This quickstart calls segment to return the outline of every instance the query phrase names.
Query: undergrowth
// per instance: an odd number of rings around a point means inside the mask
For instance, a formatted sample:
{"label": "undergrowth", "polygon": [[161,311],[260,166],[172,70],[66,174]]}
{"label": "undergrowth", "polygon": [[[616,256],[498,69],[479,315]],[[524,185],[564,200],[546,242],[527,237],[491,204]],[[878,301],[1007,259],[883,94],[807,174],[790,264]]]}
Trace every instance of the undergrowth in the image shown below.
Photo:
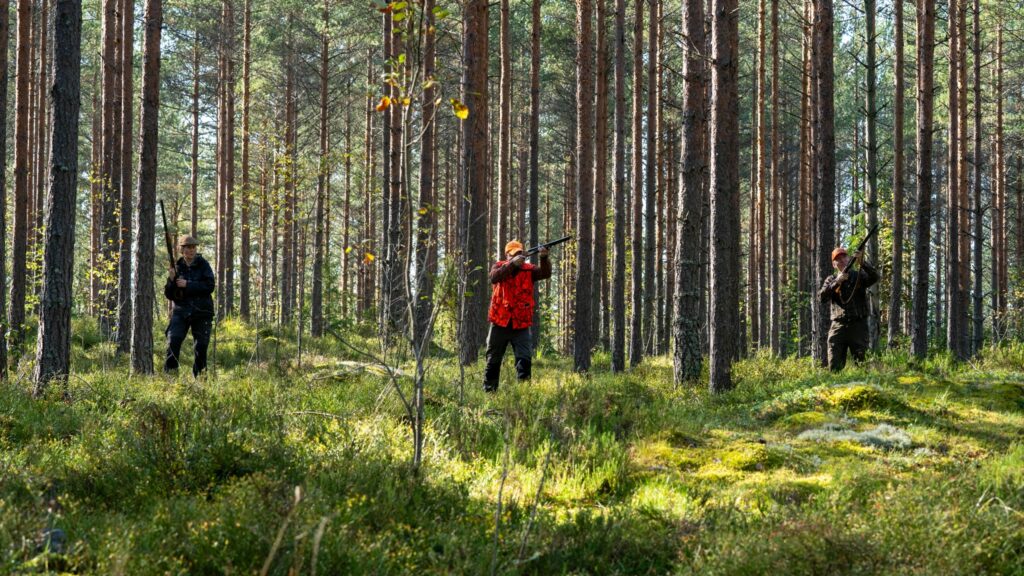
{"label": "undergrowth", "polygon": [[294,332],[254,331],[235,321],[220,324],[211,373],[204,378],[133,375],[91,323],[75,321],[74,377],[39,401],[30,398],[26,363],[0,389],[0,573],[63,572],[85,574],[355,573],[640,574],[1024,574],[1024,347],[1016,344],[989,351],[973,364],[957,366],[944,357],[917,363],[891,352],[833,376],[807,360],[755,357],[735,365],[736,390],[711,396],[704,385],[673,386],[669,358],[652,358],[627,374],[609,375],[607,355],[598,353],[591,376],[572,375],[567,359],[541,357],[530,383],[514,383],[507,365],[497,395],[481,392],[482,364],[468,367],[464,381],[450,354],[430,361],[426,386],[426,452],[422,469],[411,470],[411,424],[386,373],[370,356],[393,362],[406,395],[411,387],[409,358],[381,350],[371,331],[349,329],[321,340],[304,337],[300,357]]}

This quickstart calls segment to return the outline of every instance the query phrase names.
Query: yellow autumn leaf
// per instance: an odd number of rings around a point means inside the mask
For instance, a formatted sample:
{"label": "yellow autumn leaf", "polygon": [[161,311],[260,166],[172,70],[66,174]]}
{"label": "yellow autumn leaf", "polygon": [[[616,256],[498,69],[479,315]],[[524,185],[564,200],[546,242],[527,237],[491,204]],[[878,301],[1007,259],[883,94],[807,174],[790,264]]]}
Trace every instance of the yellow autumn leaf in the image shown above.
{"label": "yellow autumn leaf", "polygon": [[450,100],[452,107],[453,112],[459,119],[464,120],[468,118],[469,114],[469,108],[463,103],[459,99],[452,98]]}
{"label": "yellow autumn leaf", "polygon": [[411,99],[408,97],[406,97],[402,99],[402,105],[405,106],[409,106],[411,102]]}
{"label": "yellow autumn leaf", "polygon": [[388,108],[391,103],[391,99],[387,96],[385,96],[380,99],[380,101],[376,107],[376,111],[382,112]]}
{"label": "yellow autumn leaf", "polygon": [[345,254],[347,254],[351,253],[353,247],[349,246],[345,248]]}
{"label": "yellow autumn leaf", "polygon": [[420,215],[424,215],[427,214],[428,210],[428,209],[424,207],[419,209],[418,212]]}
{"label": "yellow autumn leaf", "polygon": [[370,252],[366,252],[364,258],[363,263],[367,265],[371,263],[375,260],[375,256],[371,253]]}

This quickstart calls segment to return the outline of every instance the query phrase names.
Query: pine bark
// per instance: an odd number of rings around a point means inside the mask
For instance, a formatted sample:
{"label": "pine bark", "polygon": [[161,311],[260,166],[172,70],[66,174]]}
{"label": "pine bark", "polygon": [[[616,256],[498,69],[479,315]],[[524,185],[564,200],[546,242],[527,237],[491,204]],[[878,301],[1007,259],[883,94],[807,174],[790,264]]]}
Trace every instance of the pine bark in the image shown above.
{"label": "pine bark", "polygon": [[622,372],[625,368],[626,281],[625,283],[627,202],[625,153],[626,143],[626,125],[625,48],[625,0],[615,0],[614,49],[614,80],[613,177],[614,234],[613,241],[612,272],[610,292],[611,314],[611,334],[610,343],[612,372]]}
{"label": "pine bark", "polygon": [[11,347],[12,354],[16,356],[22,342],[24,329],[27,274],[28,229],[27,224],[29,192],[29,155],[28,138],[30,118],[29,112],[31,64],[30,57],[32,0],[18,0],[17,10],[18,20],[16,59],[15,122],[15,145],[14,170],[15,184],[13,208],[13,236],[11,242],[11,266],[10,305],[7,318],[8,343]]}
{"label": "pine bark", "polygon": [[430,321],[434,305],[433,296],[434,282],[437,266],[437,210],[435,196],[435,168],[434,155],[436,118],[434,77],[435,59],[434,0],[422,0],[424,21],[421,31],[423,42],[423,80],[426,84],[422,97],[422,108],[423,128],[420,145],[419,204],[417,227],[416,258],[416,278],[414,344],[418,347],[417,358],[426,353],[429,345]]}
{"label": "pine bark", "polygon": [[593,0],[577,0],[577,38],[578,44],[577,67],[577,126],[576,225],[577,249],[576,262],[582,264],[577,266],[573,296],[575,313],[573,326],[574,346],[574,371],[579,372],[588,372],[591,363],[592,331],[592,313],[593,275],[586,264],[593,261],[593,245],[589,240],[592,236],[594,169],[594,158],[593,123],[594,119],[593,34],[592,26],[593,14]]}
{"label": "pine bark", "polygon": [[[814,71],[815,111],[812,131],[813,139],[813,169],[812,196],[815,202],[816,220],[815,287],[821,286],[831,269],[830,249],[835,243],[835,231],[834,224],[836,189],[835,175],[834,92],[833,33],[833,0],[814,0],[813,56],[812,67]],[[827,362],[826,340],[830,322],[828,314],[819,298],[812,298],[814,321],[817,332],[814,339],[813,353],[820,365],[824,366]]]}
{"label": "pine bark", "polygon": [[[8,352],[6,335],[8,330],[7,319],[7,266],[7,207],[8,203],[7,156],[7,120],[0,122],[0,381],[7,379]],[[10,5],[9,0],[0,0],[0,109],[8,110],[8,57]]]}
{"label": "pine bark", "polygon": [[325,222],[327,198],[327,184],[331,172],[330,168],[328,130],[329,35],[328,34],[330,13],[329,0],[324,0],[323,13],[323,23],[324,29],[321,35],[321,46],[319,78],[320,82],[320,104],[319,135],[320,153],[317,177],[317,189],[315,205],[314,255],[313,262],[311,308],[311,335],[318,338],[323,336],[324,330],[323,307],[323,281],[324,253],[326,241],[325,232]]}
{"label": "pine bark", "polygon": [[597,74],[595,114],[595,158],[593,258],[591,268],[593,276],[593,291],[591,320],[595,341],[600,340],[604,349],[608,350],[609,326],[609,300],[607,226],[608,180],[608,100],[609,66],[607,32],[607,0],[597,0],[596,59]]}
{"label": "pine bark", "polygon": [[[983,261],[982,257],[983,243],[983,230],[982,181],[984,158],[982,143],[982,119],[981,64],[982,49],[981,44],[980,11],[980,0],[974,0],[973,13],[974,122],[973,133],[973,201],[972,211],[973,221],[973,285],[972,338],[971,347],[972,353],[977,353],[981,348],[984,338],[983,291],[982,285],[983,277]],[[1022,232],[1018,226],[1018,236]]]}
{"label": "pine bark", "polygon": [[655,306],[657,299],[657,277],[655,267],[656,239],[658,140],[658,85],[657,81],[658,55],[658,15],[657,6],[660,0],[646,0],[649,8],[648,23],[647,85],[647,126],[646,139],[644,203],[646,207],[644,214],[643,269],[644,273],[643,296],[643,349],[645,353],[651,355],[655,353],[656,324],[655,319]]}
{"label": "pine bark", "polygon": [[464,365],[475,361],[486,328],[487,285],[485,272],[488,268],[487,256],[488,192],[487,181],[489,150],[488,127],[488,85],[487,81],[488,41],[487,34],[488,0],[469,0],[464,8],[465,28],[462,53],[464,65],[462,102],[469,108],[469,117],[462,122],[461,178],[462,182],[459,228],[465,283],[462,289],[460,341],[460,360]]}
{"label": "pine bark", "polygon": [[70,369],[70,352],[72,293],[72,280],[74,268],[74,239],[78,166],[78,140],[80,97],[80,64],[82,11],[81,0],[55,0],[53,20],[54,24],[53,69],[52,84],[49,90],[51,111],[53,120],[48,192],[46,202],[42,297],[40,307],[40,320],[36,352],[37,363],[34,375],[35,395],[41,395],[52,380],[66,380]]}
{"label": "pine bark", "polygon": [[[876,55],[877,49],[876,14],[876,0],[865,0],[866,35],[867,45],[865,65],[866,105],[866,176],[867,194],[866,202],[868,230],[872,230],[878,223],[878,142],[877,131],[878,117],[877,94],[877,68]],[[869,333],[869,345],[872,350],[877,350],[880,336],[880,318],[879,283],[868,289],[870,308],[868,321]],[[866,250],[868,260],[873,264],[879,263],[879,248],[877,235],[869,241]]]}
{"label": "pine bark", "polygon": [[913,299],[912,353],[922,360],[928,353],[928,295],[931,231],[932,169],[934,62],[935,8],[934,0],[917,0],[917,20],[918,24],[917,59],[918,72],[917,85],[917,210],[915,249],[915,283]]}
{"label": "pine bark", "polygon": [[710,334],[710,390],[714,393],[725,392],[733,387],[731,367],[739,352],[736,345],[739,335],[739,231],[738,116],[738,0],[712,0],[712,60],[710,126],[711,137],[710,156],[710,179],[712,188],[710,202],[711,225]]}
{"label": "pine bark", "polygon": [[903,279],[904,209],[904,191],[905,185],[904,162],[905,155],[904,144],[904,102],[905,94],[904,71],[904,43],[903,0],[894,3],[895,12],[894,17],[895,54],[894,71],[895,81],[893,109],[893,212],[892,216],[893,234],[893,248],[888,317],[888,337],[887,344],[890,349],[895,347],[901,334]]}
{"label": "pine bark", "polygon": [[635,0],[634,26],[632,128],[632,182],[631,191],[632,211],[631,232],[632,272],[631,285],[632,303],[631,310],[629,358],[630,367],[640,364],[643,353],[642,324],[643,320],[643,277],[644,267],[643,244],[643,216],[642,212],[643,196],[643,107],[643,0]]}
{"label": "pine bark", "polygon": [[949,110],[948,139],[947,208],[948,220],[946,231],[946,244],[948,251],[946,262],[947,285],[949,289],[946,314],[948,318],[946,340],[947,346],[956,360],[965,361],[964,343],[961,339],[961,309],[964,305],[960,267],[959,239],[960,233],[960,170],[963,168],[960,163],[960,147],[962,142],[959,131],[960,127],[959,82],[960,67],[959,4],[962,0],[949,0],[949,75],[948,94]]}
{"label": "pine bark", "polygon": [[132,218],[133,147],[135,142],[133,127],[134,108],[133,104],[134,86],[133,64],[134,58],[134,0],[124,0],[121,9],[121,74],[120,78],[121,102],[120,166],[121,172],[119,179],[121,187],[120,200],[120,251],[118,261],[119,301],[118,338],[118,351],[122,353],[130,353],[133,338],[131,328],[133,319],[132,306],[133,293],[132,286]]}
{"label": "pine bark", "polygon": [[677,227],[674,312],[672,321],[674,346],[673,355],[674,380],[678,384],[697,380],[701,374],[702,358],[700,346],[700,293],[701,225],[704,170],[707,162],[705,155],[703,135],[706,121],[704,73],[704,0],[685,0],[683,13],[684,53],[683,135],[681,152],[682,174],[679,190],[678,220],[672,224]]}
{"label": "pine bark", "polygon": [[190,235],[197,238],[198,214],[199,150],[199,85],[200,77],[199,34],[198,29],[194,32],[192,63],[192,96],[191,100],[192,126],[191,149],[190,208]]}
{"label": "pine bark", "polygon": [[147,374],[153,372],[153,329],[154,283],[156,199],[157,180],[160,89],[160,67],[161,63],[160,42],[163,13],[162,0],[147,0],[145,5],[143,53],[142,100],[140,123],[139,187],[136,202],[136,218],[133,266],[135,270],[133,281],[133,315],[131,357],[132,369],[135,373]]}
{"label": "pine bark", "polygon": [[497,192],[497,259],[504,259],[503,248],[506,243],[512,239],[509,223],[512,211],[511,204],[511,161],[512,63],[509,0],[500,0],[499,35],[500,54],[499,101],[498,133]]}
{"label": "pine bark", "polygon": [[251,264],[251,209],[253,192],[251,188],[250,167],[250,86],[252,53],[251,49],[252,31],[252,0],[244,0],[243,29],[243,70],[242,119],[241,168],[242,173],[241,204],[240,272],[239,285],[239,312],[243,321],[249,321],[251,314],[250,292]]}

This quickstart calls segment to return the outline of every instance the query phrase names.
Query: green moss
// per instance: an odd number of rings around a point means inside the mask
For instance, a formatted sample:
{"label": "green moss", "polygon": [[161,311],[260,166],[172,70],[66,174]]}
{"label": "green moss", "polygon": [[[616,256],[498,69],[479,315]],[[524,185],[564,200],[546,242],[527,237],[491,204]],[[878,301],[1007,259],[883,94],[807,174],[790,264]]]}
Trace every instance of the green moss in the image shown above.
{"label": "green moss", "polygon": [[822,398],[826,405],[834,409],[849,411],[884,407],[889,404],[889,398],[878,386],[858,383],[830,389],[823,391]]}
{"label": "green moss", "polygon": [[776,426],[788,430],[799,430],[822,426],[831,420],[824,413],[815,411],[804,411],[785,416],[784,418],[780,419]]}
{"label": "green moss", "polygon": [[722,453],[720,458],[723,465],[733,470],[744,471],[765,470],[777,467],[783,463],[784,459],[779,451],[770,449],[764,444],[751,442],[737,445]]}

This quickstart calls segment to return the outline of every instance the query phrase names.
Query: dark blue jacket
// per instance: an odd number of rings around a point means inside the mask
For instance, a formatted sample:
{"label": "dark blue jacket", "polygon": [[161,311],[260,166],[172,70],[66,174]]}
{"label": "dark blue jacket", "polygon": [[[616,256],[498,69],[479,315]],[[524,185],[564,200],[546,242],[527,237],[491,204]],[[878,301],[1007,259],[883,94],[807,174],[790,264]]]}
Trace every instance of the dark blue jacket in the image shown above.
{"label": "dark blue jacket", "polygon": [[174,303],[173,313],[189,317],[194,314],[206,316],[212,318],[214,313],[214,306],[212,296],[215,286],[215,277],[210,265],[202,256],[197,254],[191,265],[186,264],[184,258],[179,258],[176,264],[176,279],[182,278],[188,281],[185,288],[178,288],[174,281],[168,280],[164,288],[165,297]]}

